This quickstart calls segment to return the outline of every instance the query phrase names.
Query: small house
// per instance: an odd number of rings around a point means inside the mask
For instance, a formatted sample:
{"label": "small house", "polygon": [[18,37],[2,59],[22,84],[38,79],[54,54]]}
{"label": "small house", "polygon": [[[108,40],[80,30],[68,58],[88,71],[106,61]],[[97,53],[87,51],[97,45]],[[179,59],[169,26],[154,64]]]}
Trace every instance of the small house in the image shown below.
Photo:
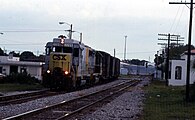
{"label": "small house", "polygon": [[[186,81],[187,67],[187,51],[185,52],[181,55],[181,59],[177,60],[170,60],[169,63],[169,80],[168,78],[169,85],[177,86],[181,86],[186,85]],[[190,62],[191,60],[190,71],[190,84],[193,84],[195,81],[195,50],[191,50],[191,58]]]}
{"label": "small house", "polygon": [[40,80],[42,80],[42,75],[41,77],[42,69],[42,64],[44,63],[40,62],[32,62],[24,61],[20,61],[20,58],[18,57],[14,57],[10,55],[11,56],[0,56],[0,73],[1,73],[5,75],[9,75],[13,73],[19,73],[26,72],[31,75],[31,76],[36,78]]}

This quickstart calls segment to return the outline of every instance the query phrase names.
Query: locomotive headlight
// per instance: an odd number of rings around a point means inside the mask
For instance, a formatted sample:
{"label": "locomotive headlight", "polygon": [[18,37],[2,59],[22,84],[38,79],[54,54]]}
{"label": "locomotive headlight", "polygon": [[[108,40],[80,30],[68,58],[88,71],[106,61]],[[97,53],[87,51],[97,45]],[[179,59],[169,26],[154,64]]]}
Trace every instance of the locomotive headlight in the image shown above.
{"label": "locomotive headlight", "polygon": [[68,71],[63,72],[65,73],[66,76],[68,73]]}
{"label": "locomotive headlight", "polygon": [[47,70],[48,75],[51,71],[49,70]]}
{"label": "locomotive headlight", "polygon": [[65,43],[65,39],[63,38],[62,37],[60,41],[62,45],[63,44]]}

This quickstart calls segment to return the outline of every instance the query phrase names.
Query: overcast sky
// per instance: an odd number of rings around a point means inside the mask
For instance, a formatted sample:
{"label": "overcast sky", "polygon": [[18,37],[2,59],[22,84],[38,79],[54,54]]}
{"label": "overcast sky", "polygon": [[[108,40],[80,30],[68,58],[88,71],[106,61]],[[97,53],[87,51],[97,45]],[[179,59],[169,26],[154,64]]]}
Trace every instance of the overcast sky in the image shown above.
{"label": "overcast sky", "polygon": [[[0,0],[0,32],[4,33],[2,36],[0,33],[0,47],[10,52],[11,51],[22,52],[27,50],[32,51],[36,54],[42,54],[45,48],[45,44],[61,34],[68,34],[67,32],[54,30],[67,30],[70,28],[67,24],[59,25],[59,21],[63,21],[73,25],[73,30],[78,31],[83,33],[83,42],[94,49],[103,50],[113,55],[114,47],[116,50],[116,56],[123,60],[124,56],[124,47],[125,35],[127,35],[127,52],[126,59],[143,59],[153,61],[155,53],[162,48],[156,43],[160,42],[167,42],[158,40],[158,33],[164,33],[179,34],[185,38],[184,44],[187,44],[189,17],[189,8],[185,5],[170,5],[169,2],[179,2],[182,0],[108,0]],[[74,32],[73,37],[75,39],[79,39],[79,34]],[[48,32],[31,32],[38,30],[46,31]],[[32,31],[30,32],[18,32],[20,31]],[[193,40],[191,44],[195,44]]]}

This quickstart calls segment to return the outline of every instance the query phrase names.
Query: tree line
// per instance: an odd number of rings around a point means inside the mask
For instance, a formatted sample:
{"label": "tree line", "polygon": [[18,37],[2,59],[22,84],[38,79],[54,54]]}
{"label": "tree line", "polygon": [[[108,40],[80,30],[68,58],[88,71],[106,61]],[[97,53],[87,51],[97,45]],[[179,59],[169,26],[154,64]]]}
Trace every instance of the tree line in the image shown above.
{"label": "tree line", "polygon": [[[180,59],[180,55],[184,53],[184,52],[188,50],[188,45],[182,45],[178,46],[170,46],[169,55],[169,59],[172,60],[176,59]],[[167,50],[167,48],[162,52],[163,53],[159,55],[155,54],[154,62],[156,65],[157,66],[165,62]],[[191,50],[194,49],[195,49],[195,48],[192,44],[191,46]]]}
{"label": "tree line", "polygon": [[149,61],[136,59],[129,60],[131,59],[125,59],[127,60],[122,60],[122,62],[130,64],[139,65],[143,66]]}
{"label": "tree line", "polygon": [[25,51],[20,54],[21,53],[17,53],[14,51],[12,51],[8,54],[6,54],[0,47],[0,56],[5,56],[12,55],[14,57],[19,57],[20,59],[20,61],[29,61],[40,62],[44,62],[45,58],[45,55],[40,55],[38,56],[34,55],[34,53],[30,51]]}

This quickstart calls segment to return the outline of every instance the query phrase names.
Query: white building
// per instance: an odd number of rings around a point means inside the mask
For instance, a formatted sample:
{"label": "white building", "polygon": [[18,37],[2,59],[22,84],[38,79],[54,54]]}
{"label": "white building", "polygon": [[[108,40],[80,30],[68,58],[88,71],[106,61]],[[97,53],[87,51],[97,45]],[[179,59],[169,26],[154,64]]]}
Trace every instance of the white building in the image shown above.
{"label": "white building", "polygon": [[42,64],[44,63],[40,62],[34,62],[20,61],[19,57],[5,56],[0,56],[0,73],[7,75],[10,75],[12,73],[17,73],[26,72],[31,75],[31,76],[36,78],[40,80],[42,79],[41,72],[42,74]]}
{"label": "white building", "polygon": [[[169,85],[178,86],[186,85],[186,81],[187,67],[187,52],[185,52],[181,55],[181,59],[179,60],[170,60],[169,62],[170,66],[169,70],[170,72],[168,82],[169,80]],[[190,84],[193,84],[195,81],[195,50],[191,50],[191,58],[190,73]]]}

